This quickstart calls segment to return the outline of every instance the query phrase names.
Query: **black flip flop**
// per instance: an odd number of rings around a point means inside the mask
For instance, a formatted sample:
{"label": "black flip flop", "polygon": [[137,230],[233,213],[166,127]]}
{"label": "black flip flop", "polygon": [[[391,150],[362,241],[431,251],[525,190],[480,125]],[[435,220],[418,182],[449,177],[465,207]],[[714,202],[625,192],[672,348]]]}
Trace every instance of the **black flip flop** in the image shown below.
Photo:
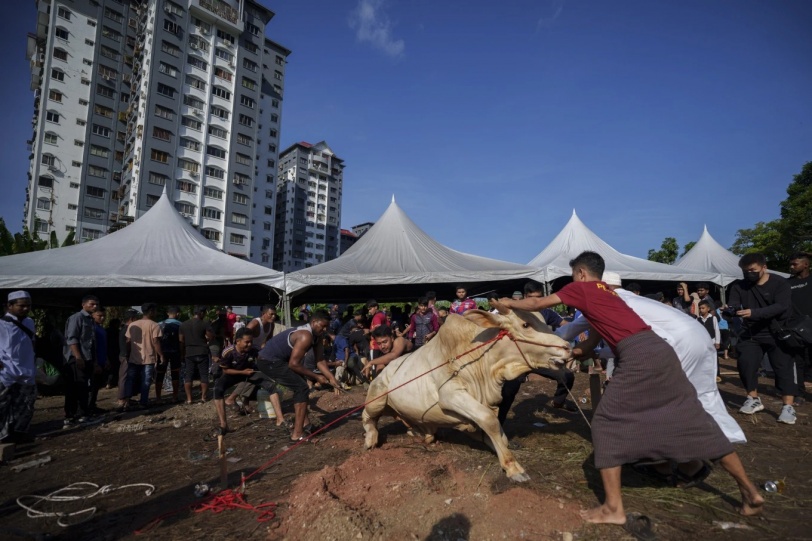
{"label": "black flip flop", "polygon": [[688,476],[681,472],[680,472],[678,468],[674,470],[675,484],[676,487],[685,489],[694,487],[703,482],[713,471],[712,465],[704,461],[702,466],[698,472],[691,476]]}
{"label": "black flip flop", "polygon": [[651,520],[645,515],[638,513],[628,513],[626,516],[627,520],[623,527],[625,531],[640,541],[656,541],[657,537],[654,533],[651,527]]}

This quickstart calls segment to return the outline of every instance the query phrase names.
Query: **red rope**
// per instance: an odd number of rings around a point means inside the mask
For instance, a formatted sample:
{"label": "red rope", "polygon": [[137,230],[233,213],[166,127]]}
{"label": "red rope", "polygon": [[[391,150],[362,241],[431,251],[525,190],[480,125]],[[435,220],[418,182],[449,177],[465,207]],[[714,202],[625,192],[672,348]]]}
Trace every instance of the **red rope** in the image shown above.
{"label": "red rope", "polygon": [[[243,509],[252,511],[256,513],[258,522],[267,522],[275,517],[274,510],[277,504],[270,502],[254,506],[248,503],[242,493],[226,488],[218,492],[211,494],[203,500],[160,515],[133,533],[140,535],[151,530],[165,519],[186,509],[191,509],[195,512],[212,511],[216,514],[228,509]],[[360,405],[315,431],[273,457],[250,474],[244,477],[243,482],[251,478],[269,467],[288,453],[312,439],[313,437],[364,408],[368,405],[382,398],[408,384],[440,368],[506,336],[516,343],[508,331],[501,330],[496,336],[460,354],[447,361],[420,374],[376,397]]]}

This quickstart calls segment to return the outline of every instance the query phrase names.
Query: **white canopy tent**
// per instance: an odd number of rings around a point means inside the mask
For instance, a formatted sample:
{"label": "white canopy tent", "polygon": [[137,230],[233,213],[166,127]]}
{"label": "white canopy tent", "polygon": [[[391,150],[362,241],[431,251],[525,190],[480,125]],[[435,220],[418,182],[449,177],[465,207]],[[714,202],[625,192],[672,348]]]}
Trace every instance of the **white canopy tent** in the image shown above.
{"label": "white canopy tent", "polygon": [[712,272],[678,267],[639,258],[620,253],[600,238],[581,221],[574,210],[571,218],[560,232],[528,265],[541,269],[544,281],[549,282],[557,278],[571,275],[569,261],[584,251],[593,251],[605,258],[606,270],[616,272],[624,279],[663,281],[710,281],[717,275]]}
{"label": "white canopy tent", "polygon": [[469,288],[469,294],[485,293],[484,289],[491,288],[504,292],[507,288],[518,289],[528,280],[542,278],[537,269],[527,266],[459,252],[437,242],[416,225],[396,203],[393,195],[391,204],[377,222],[349,249],[336,259],[286,275],[288,295],[307,300],[357,301],[377,297],[395,300],[414,300],[428,290],[447,286],[450,290],[455,284],[487,283],[474,291]]}
{"label": "white canopy tent", "polygon": [[208,302],[262,304],[271,300],[271,289],[284,290],[284,277],[281,273],[226,254],[219,250],[178,213],[165,193],[151,209],[132,224],[97,240],[61,248],[8,256],[0,258],[0,290],[24,289],[42,294],[35,296],[35,303],[41,305],[59,300],[76,304],[77,297],[90,293],[96,294],[105,305],[140,304],[145,301],[185,304]]}

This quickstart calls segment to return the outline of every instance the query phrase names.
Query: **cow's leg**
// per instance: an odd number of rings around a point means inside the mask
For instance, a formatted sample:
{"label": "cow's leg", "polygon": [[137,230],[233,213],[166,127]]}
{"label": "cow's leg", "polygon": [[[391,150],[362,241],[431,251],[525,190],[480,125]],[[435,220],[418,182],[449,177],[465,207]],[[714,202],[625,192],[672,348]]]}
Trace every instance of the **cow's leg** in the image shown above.
{"label": "cow's leg", "polygon": [[[387,406],[387,396],[382,397],[369,403],[364,409],[362,415],[362,422],[365,432],[365,448],[368,450],[376,446],[378,442],[378,434],[377,423]],[[387,391],[386,386],[383,382],[383,378],[380,377],[372,381],[368,392],[367,397],[374,397],[382,395]]]}
{"label": "cow's leg", "polygon": [[439,395],[439,404],[442,409],[466,418],[476,424],[488,437],[494,450],[499,458],[500,464],[510,479],[519,482],[523,482],[530,479],[523,468],[517,461],[507,446],[507,439],[503,432],[497,417],[492,409],[480,403],[464,390],[460,389],[450,389],[442,388]]}

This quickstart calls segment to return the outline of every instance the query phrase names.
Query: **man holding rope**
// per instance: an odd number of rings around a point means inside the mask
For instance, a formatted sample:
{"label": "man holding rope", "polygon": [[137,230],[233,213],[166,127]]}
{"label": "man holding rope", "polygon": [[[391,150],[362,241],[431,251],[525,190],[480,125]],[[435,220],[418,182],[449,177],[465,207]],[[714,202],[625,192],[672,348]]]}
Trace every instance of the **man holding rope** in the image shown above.
{"label": "man holding rope", "polygon": [[[580,512],[586,522],[625,525],[627,521],[621,494],[621,465],[645,459],[671,459],[681,463],[693,460],[718,460],[722,467],[735,479],[742,496],[741,515],[754,515],[761,512],[764,501],[746,474],[738,456],[716,422],[703,410],[693,387],[684,375],[675,351],[651,330],[629,306],[601,280],[605,267],[604,260],[599,254],[587,251],[570,261],[573,281],[556,293],[546,297],[515,300],[504,298],[497,301],[506,307],[527,310],[538,310],[564,303],[580,310],[616,354],[616,367],[613,378],[593,416],[592,430],[595,466],[599,469],[606,496],[603,505]],[[652,366],[651,359],[656,359],[656,367]]]}

